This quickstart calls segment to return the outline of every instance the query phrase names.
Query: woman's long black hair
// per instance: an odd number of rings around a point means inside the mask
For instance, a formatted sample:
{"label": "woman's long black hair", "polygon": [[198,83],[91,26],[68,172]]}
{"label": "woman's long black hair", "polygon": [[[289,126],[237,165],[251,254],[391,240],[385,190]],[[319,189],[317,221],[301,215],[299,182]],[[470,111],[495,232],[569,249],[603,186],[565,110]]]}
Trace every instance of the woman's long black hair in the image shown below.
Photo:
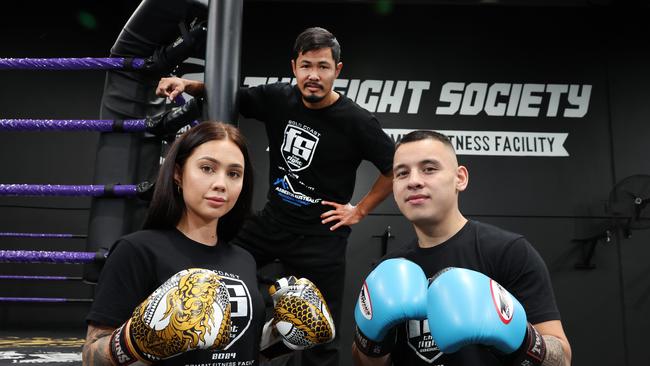
{"label": "woman's long black hair", "polygon": [[172,229],[176,227],[185,209],[184,199],[174,183],[174,173],[177,166],[182,169],[195,148],[207,142],[217,140],[229,140],[239,147],[244,157],[244,173],[242,190],[236,203],[228,213],[219,219],[217,234],[220,241],[229,241],[234,238],[246,217],[250,214],[253,192],[253,172],[245,139],[239,130],[235,127],[225,123],[208,121],[196,125],[179,137],[171,146],[160,169],[154,190],[153,197],[148,210],[143,229]]}

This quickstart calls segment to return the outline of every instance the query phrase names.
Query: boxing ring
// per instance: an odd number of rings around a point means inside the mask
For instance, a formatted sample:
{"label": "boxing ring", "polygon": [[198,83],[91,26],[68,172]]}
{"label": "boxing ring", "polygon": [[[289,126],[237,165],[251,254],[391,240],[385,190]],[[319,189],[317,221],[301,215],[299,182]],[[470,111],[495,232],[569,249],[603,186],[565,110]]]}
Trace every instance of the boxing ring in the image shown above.
{"label": "boxing ring", "polygon": [[[55,283],[68,283],[93,288],[108,254],[110,244],[126,232],[123,227],[96,230],[104,225],[107,215],[115,222],[129,219],[119,217],[124,211],[115,211],[116,202],[134,202],[145,207],[153,194],[155,177],[150,174],[147,180],[125,182],[123,177],[111,177],[111,165],[125,163],[112,152],[106,154],[105,147],[123,149],[120,156],[139,157],[139,151],[128,150],[122,136],[129,135],[131,140],[144,139],[155,142],[154,147],[164,142],[171,142],[184,127],[196,125],[205,119],[236,123],[235,96],[239,83],[239,64],[243,3],[236,0],[223,1],[195,1],[193,5],[206,8],[207,24],[203,29],[207,38],[205,60],[206,99],[202,106],[194,99],[186,100],[180,95],[171,105],[183,109],[182,117],[170,116],[168,112],[134,118],[92,119],[40,119],[0,117],[0,133],[13,132],[65,132],[86,131],[100,133],[95,169],[95,183],[67,185],[50,183],[26,184],[19,182],[0,182],[0,197],[60,197],[73,200],[78,197],[89,197],[92,201],[87,233],[41,232],[23,232],[16,230],[0,231],[0,240],[12,238],[15,248],[0,247],[0,284],[11,282],[18,285],[32,283],[44,289]],[[81,364],[81,347],[84,341],[85,328],[72,335],[46,329],[37,335],[27,331],[8,334],[0,329],[0,363]],[[29,72],[88,71],[143,73],[155,79],[169,75],[169,71],[160,68],[154,56],[136,57],[28,58],[0,58],[0,74],[14,71]],[[55,313],[57,307],[72,303],[89,305],[93,301],[92,297],[38,296],[8,296],[0,290],[0,307],[42,304]],[[48,240],[84,240],[86,249],[82,251],[64,250],[51,250],[47,244]],[[50,266],[83,266],[83,276],[47,273]],[[128,21],[136,23],[147,19],[152,1],[145,0]],[[11,273],[10,269],[24,264],[39,270],[32,273]],[[174,57],[175,67],[189,56],[181,54]],[[22,248],[33,246],[36,241],[43,250],[27,250]],[[158,157],[150,160],[159,163],[163,151],[158,149]],[[148,166],[149,170],[157,171],[157,166]],[[179,39],[187,40],[182,30]],[[81,320],[86,314],[79,314]]]}

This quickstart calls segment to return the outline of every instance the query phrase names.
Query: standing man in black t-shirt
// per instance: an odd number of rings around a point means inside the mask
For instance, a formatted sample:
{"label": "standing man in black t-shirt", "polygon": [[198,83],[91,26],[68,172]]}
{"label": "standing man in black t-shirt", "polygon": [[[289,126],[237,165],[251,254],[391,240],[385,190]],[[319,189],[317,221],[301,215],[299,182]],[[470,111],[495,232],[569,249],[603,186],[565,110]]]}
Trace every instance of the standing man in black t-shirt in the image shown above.
{"label": "standing man in black t-shirt", "polygon": [[[432,131],[416,131],[405,135],[396,148],[393,166],[393,193],[399,209],[413,225],[417,236],[417,243],[387,255],[366,279],[355,310],[356,329],[353,356],[356,365],[426,365],[570,365],[571,349],[563,329],[546,265],[533,247],[524,237],[481,222],[466,219],[458,208],[458,195],[468,187],[468,172],[464,166],[459,166],[453,147],[446,136]],[[457,323],[464,327],[461,332],[454,327]],[[473,326],[477,319],[483,326]],[[453,350],[445,354],[440,348]],[[487,288],[479,283],[491,283]],[[448,280],[454,276],[459,280]]]}
{"label": "standing man in black t-shirt", "polygon": [[[251,251],[260,267],[278,258],[288,272],[311,279],[323,293],[338,325],[339,324],[344,283],[346,246],[351,226],[362,219],[391,193],[393,142],[382,130],[376,118],[347,97],[333,90],[333,85],[342,68],[339,43],[329,31],[318,27],[307,29],[297,37],[291,64],[296,84],[279,83],[242,89],[238,92],[239,110],[244,117],[260,120],[265,124],[269,145],[270,167],[268,201],[260,213],[245,224],[234,242]],[[370,192],[355,206],[349,203],[354,190],[356,171],[362,160],[368,160],[376,166],[380,173]],[[165,78],[160,81],[156,94],[172,99],[183,92],[196,96],[204,95],[204,85],[200,82],[175,78]],[[336,365],[338,361],[338,346],[336,341],[303,353],[302,365]]]}

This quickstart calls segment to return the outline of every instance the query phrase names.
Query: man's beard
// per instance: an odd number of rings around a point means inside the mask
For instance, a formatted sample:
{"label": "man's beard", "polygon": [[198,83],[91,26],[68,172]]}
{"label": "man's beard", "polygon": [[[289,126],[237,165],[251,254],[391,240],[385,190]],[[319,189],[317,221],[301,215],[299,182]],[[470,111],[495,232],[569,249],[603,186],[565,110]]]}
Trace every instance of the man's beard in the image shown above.
{"label": "man's beard", "polygon": [[320,96],[312,94],[308,95],[303,94],[303,98],[306,102],[311,103],[317,103],[323,100],[326,96],[327,95]]}

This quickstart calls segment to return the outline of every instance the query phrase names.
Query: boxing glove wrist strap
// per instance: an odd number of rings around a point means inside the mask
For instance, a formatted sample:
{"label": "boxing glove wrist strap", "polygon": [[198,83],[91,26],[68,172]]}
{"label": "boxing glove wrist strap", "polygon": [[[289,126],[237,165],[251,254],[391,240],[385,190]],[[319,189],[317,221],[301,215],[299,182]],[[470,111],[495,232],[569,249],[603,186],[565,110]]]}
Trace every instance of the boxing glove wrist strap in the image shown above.
{"label": "boxing glove wrist strap", "polygon": [[114,364],[119,365],[130,365],[138,360],[133,353],[129,344],[128,333],[126,330],[130,320],[114,330],[110,338],[110,355]]}
{"label": "boxing glove wrist strap", "polygon": [[357,326],[355,326],[355,335],[354,340],[358,350],[367,356],[372,357],[380,357],[390,353],[394,347],[396,339],[396,331],[393,327],[384,338],[382,341],[374,341],[365,336]]}
{"label": "boxing glove wrist strap", "polygon": [[540,366],[546,357],[546,344],[541,334],[528,322],[524,340],[518,350],[514,352],[512,366]]}
{"label": "boxing glove wrist strap", "polygon": [[139,355],[133,345],[133,341],[131,338],[128,330],[131,322],[131,318],[128,321],[118,328],[113,331],[109,341],[111,359],[115,365],[129,365],[138,361],[142,362],[145,364],[150,364],[158,360],[158,359],[146,357],[146,355]]}

